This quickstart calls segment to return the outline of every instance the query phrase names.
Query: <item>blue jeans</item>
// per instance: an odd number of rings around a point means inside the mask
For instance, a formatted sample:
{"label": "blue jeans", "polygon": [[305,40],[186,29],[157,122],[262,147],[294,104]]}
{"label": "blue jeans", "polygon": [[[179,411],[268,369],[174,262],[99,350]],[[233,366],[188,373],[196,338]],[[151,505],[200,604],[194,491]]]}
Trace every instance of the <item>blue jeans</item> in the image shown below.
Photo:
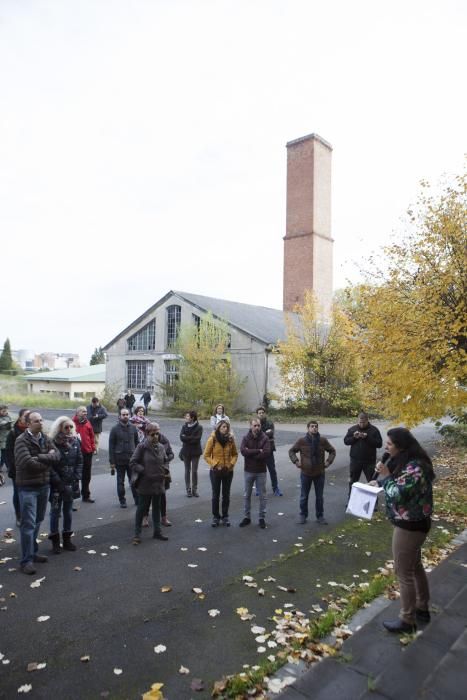
{"label": "blue jeans", "polygon": [[274,452],[271,452],[266,459],[266,463],[269,473],[271,481],[271,486],[273,493],[278,487],[278,480],[275,462]]}
{"label": "blue jeans", "polygon": [[314,484],[316,501],[315,505],[316,511],[316,517],[319,518],[323,516],[324,512],[324,501],[323,496],[325,480],[325,475],[324,473],[318,476],[314,477],[305,474],[301,471],[301,484],[300,507],[300,512],[306,519],[308,516],[308,501],[311,485]]}
{"label": "blue jeans", "polygon": [[244,471],[244,478],[245,487],[244,498],[244,514],[246,518],[251,518],[251,495],[254,483],[256,485],[256,490],[258,491],[259,499],[259,518],[264,520],[266,509],[266,473],[255,473]]}
{"label": "blue jeans", "polygon": [[50,533],[55,534],[59,532],[59,521],[62,510],[63,512],[63,532],[72,532],[72,511],[73,501],[63,501],[62,497],[58,494],[52,498],[50,510]]}
{"label": "blue jeans", "polygon": [[229,469],[210,469],[210,477],[212,489],[212,513],[214,518],[221,518],[219,506],[221,490],[222,487],[222,516],[223,518],[228,516],[230,500],[230,492],[233,475],[233,470]]}
{"label": "blue jeans", "polygon": [[37,538],[41,524],[45,516],[50,487],[47,485],[40,487],[18,487],[18,491],[21,511],[21,523],[20,527],[22,558],[20,562],[22,566],[34,560],[34,555],[38,552]]}

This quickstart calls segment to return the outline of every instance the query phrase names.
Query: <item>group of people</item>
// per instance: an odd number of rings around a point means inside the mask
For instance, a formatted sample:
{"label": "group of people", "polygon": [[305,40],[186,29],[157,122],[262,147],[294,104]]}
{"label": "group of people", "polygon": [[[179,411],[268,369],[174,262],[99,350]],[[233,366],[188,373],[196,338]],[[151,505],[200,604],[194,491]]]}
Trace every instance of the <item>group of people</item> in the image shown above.
{"label": "group of people", "polygon": [[[53,553],[77,549],[71,541],[73,500],[80,497],[85,502],[93,502],[89,488],[92,456],[96,451],[106,412],[97,399],[88,408],[79,406],[73,419],[63,416],[55,420],[46,436],[43,430],[43,421],[39,412],[21,409],[14,424],[6,406],[0,406],[1,457],[13,482],[13,503],[21,536],[21,570],[27,574],[36,573],[34,564],[48,559],[38,552],[37,535],[50,501],[50,538]],[[393,555],[400,584],[401,610],[399,619],[384,622],[387,631],[400,633],[414,630],[417,623],[430,621],[428,583],[421,559],[421,548],[430,529],[433,506],[432,484],[435,477],[431,460],[410,431],[402,427],[388,430],[385,453],[377,464],[376,452],[382,445],[381,433],[369,421],[367,413],[360,413],[357,424],[347,430],[344,443],[350,446],[349,492],[363,471],[368,482],[384,488],[387,514],[393,526]],[[203,429],[194,410],[187,412],[180,434],[182,446],[179,456],[184,461],[186,496],[198,497],[198,467],[201,454],[210,468],[212,527],[229,526],[230,490],[239,453],[244,457],[244,494],[242,528],[251,524],[253,488],[258,496],[258,524],[263,530],[266,526],[266,483],[269,470],[273,495],[280,495],[274,459],[274,424],[268,418],[264,406],[259,406],[237,450],[236,439],[223,406],[218,404],[211,419],[211,431],[203,451],[201,444]],[[123,407],[109,437],[109,460],[111,472],[117,474],[117,493],[121,507],[126,508],[125,481],[127,477],[136,508],[133,544],[140,545],[142,532],[152,510],[153,538],[167,541],[160,525],[168,526],[166,492],[170,487],[171,479],[169,466],[175,455],[169,441],[161,432],[160,426],[146,417],[143,406],[130,415],[130,408]],[[325,471],[333,462],[336,451],[327,438],[319,434],[319,424],[312,419],[307,425],[307,432],[288,450],[289,458],[300,470],[301,489],[299,523],[304,524],[308,518],[308,503],[311,486],[315,489],[316,522],[324,525],[324,499]],[[59,517],[63,517],[62,542],[59,530]]]}

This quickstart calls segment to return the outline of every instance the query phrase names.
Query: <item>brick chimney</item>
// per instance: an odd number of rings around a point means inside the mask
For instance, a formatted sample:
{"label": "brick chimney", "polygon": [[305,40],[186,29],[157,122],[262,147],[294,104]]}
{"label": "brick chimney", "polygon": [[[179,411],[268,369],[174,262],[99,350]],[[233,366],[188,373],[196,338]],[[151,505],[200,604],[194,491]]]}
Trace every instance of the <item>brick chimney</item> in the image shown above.
{"label": "brick chimney", "polygon": [[292,311],[295,305],[303,303],[305,289],[313,290],[324,313],[328,315],[331,307],[332,299],[332,262],[333,240],[331,236],[331,160],[332,146],[315,133],[287,142],[287,189],[286,234],[284,238],[284,270],[283,307],[285,311]]}

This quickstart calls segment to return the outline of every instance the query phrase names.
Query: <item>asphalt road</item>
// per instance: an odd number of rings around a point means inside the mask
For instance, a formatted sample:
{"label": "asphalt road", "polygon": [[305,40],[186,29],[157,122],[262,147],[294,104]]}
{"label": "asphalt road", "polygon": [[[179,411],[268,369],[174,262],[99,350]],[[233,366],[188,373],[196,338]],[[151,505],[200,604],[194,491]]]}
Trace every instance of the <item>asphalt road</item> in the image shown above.
{"label": "asphalt road", "polygon": [[[0,540],[0,655],[0,698],[17,697],[17,689],[26,684],[33,684],[28,697],[80,699],[107,697],[136,699],[155,682],[163,682],[165,694],[170,700],[209,696],[210,683],[226,674],[241,671],[244,663],[254,664],[258,658],[257,646],[246,623],[239,623],[235,610],[241,604],[255,610],[255,624],[265,624],[270,613],[265,600],[241,585],[241,575],[278,561],[280,555],[292,551],[298,539],[305,543],[322,536],[326,528],[311,520],[304,526],[297,525],[299,472],[288,460],[287,449],[302,431],[295,426],[282,426],[277,432],[277,463],[283,497],[269,497],[266,531],[257,526],[257,505],[253,497],[253,525],[239,530],[238,523],[242,517],[243,472],[241,462],[237,465],[232,487],[230,528],[211,529],[210,486],[207,466],[200,462],[200,499],[187,499],[184,492],[183,465],[176,457],[172,467],[173,484],[168,494],[168,514],[174,526],[166,529],[169,542],[152,541],[149,530],[143,531],[143,542],[138,548],[131,544],[135,508],[119,509],[114,478],[109,475],[107,447],[108,430],[103,434],[102,448],[94,464],[91,488],[96,504],[81,504],[73,523],[78,551],[49,557],[49,563],[40,565],[36,576],[28,577],[18,572],[19,542],[11,505],[11,485],[0,488],[0,532],[13,527],[13,537]],[[332,424],[320,428],[337,448],[337,459],[328,471],[325,492],[325,512],[330,528],[344,519],[347,488],[348,449],[341,442],[347,426]],[[178,454],[180,422],[162,418],[159,423]],[[425,445],[434,437],[432,426],[424,425],[415,432]],[[207,690],[194,693],[189,686],[194,677],[203,679]],[[41,529],[41,551],[47,553],[48,518]],[[28,663],[46,663],[46,668],[28,673]],[[247,427],[233,424],[234,432],[240,440]],[[47,421],[66,411],[42,411]],[[206,596],[200,600],[191,588],[200,587]],[[178,673],[181,664],[191,670],[189,676]],[[109,430],[116,417],[111,415],[105,424]],[[153,651],[159,644],[167,648],[159,654]],[[220,610],[219,616],[211,617],[208,610]],[[33,582],[44,577],[39,586],[31,588]],[[160,590],[165,586],[172,588],[168,593]],[[89,654],[90,662],[79,660]],[[39,616],[50,617],[38,623]]]}

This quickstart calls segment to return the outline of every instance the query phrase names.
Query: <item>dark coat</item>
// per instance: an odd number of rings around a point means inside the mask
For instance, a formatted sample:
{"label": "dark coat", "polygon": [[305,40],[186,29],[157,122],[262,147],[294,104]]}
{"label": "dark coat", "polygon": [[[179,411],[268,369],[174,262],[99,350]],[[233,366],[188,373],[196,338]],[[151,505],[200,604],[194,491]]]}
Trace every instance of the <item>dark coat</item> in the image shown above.
{"label": "dark coat", "polygon": [[26,428],[19,428],[19,419],[14,424],[12,430],[8,433],[5,451],[5,459],[8,471],[8,476],[13,480],[15,480],[16,471],[15,464],[14,450],[15,444],[17,438],[24,433]]}
{"label": "dark coat", "polygon": [[164,448],[166,452],[167,459],[168,463],[174,459],[174,455],[170,442],[167,437],[166,437],[161,433],[159,436],[159,441],[160,443]]}
{"label": "dark coat", "polygon": [[276,451],[274,436],[275,429],[273,421],[265,417],[261,422],[261,430],[268,436],[270,443],[271,452]]}
{"label": "dark coat", "polygon": [[131,411],[132,408],[136,401],[135,395],[131,393],[132,394],[125,394],[124,399],[126,408],[127,408]]}
{"label": "dark coat", "polygon": [[[318,463],[313,466],[312,461],[311,446],[305,435],[296,441],[289,451],[289,456],[292,462],[302,470],[306,475],[314,477],[323,474],[326,468],[334,461],[336,454],[336,450],[325,437],[320,436],[318,451]],[[328,452],[328,457],[325,461],[325,453]],[[296,458],[298,453],[301,459]]]}
{"label": "dark coat", "polygon": [[266,460],[270,453],[270,442],[268,436],[261,430],[255,438],[251,430],[244,437],[241,444],[241,453],[245,459],[244,467],[245,471],[253,473],[262,473],[266,472]]}
{"label": "dark coat", "polygon": [[92,427],[95,434],[102,432],[102,423],[104,419],[108,416],[106,409],[101,405],[95,406],[91,403],[87,408],[87,417],[90,422]]}
{"label": "dark coat", "polygon": [[18,487],[41,487],[49,484],[49,480],[50,466],[59,462],[60,455],[50,439],[43,434],[38,438],[26,430],[23,434],[18,437],[15,443],[14,452],[14,456],[16,468],[16,476],[15,480]]}
{"label": "dark coat", "polygon": [[133,473],[139,475],[136,485],[136,490],[139,495],[161,495],[165,493],[165,487],[166,467],[168,463],[166,452],[162,444],[152,445],[147,438],[143,442],[138,445],[131,458],[130,465]]}
{"label": "dark coat", "polygon": [[54,440],[54,445],[59,452],[61,457],[59,463],[51,466],[50,471],[51,494],[49,500],[52,500],[53,492],[58,492],[61,496],[63,500],[68,502],[73,500],[73,489],[82,477],[83,460],[80,440],[75,437],[71,444],[58,444]]}
{"label": "dark coat", "polygon": [[[359,428],[358,424],[351,426],[344,438],[344,443],[350,446],[350,456],[351,460],[357,462],[365,464],[376,464],[376,454],[377,448],[382,448],[382,438],[380,432],[376,427],[369,423],[365,429]],[[367,438],[354,438],[354,432],[363,432],[367,434]]]}
{"label": "dark coat", "polygon": [[202,455],[201,440],[203,428],[197,421],[194,425],[190,426],[186,423],[183,426],[180,433],[180,439],[183,444],[182,446],[181,455],[184,458],[190,458]]}
{"label": "dark coat", "polygon": [[133,453],[139,442],[138,437],[138,433],[135,427],[130,423],[124,424],[120,421],[110,430],[109,441],[109,463],[112,465],[125,466],[129,464]]}

